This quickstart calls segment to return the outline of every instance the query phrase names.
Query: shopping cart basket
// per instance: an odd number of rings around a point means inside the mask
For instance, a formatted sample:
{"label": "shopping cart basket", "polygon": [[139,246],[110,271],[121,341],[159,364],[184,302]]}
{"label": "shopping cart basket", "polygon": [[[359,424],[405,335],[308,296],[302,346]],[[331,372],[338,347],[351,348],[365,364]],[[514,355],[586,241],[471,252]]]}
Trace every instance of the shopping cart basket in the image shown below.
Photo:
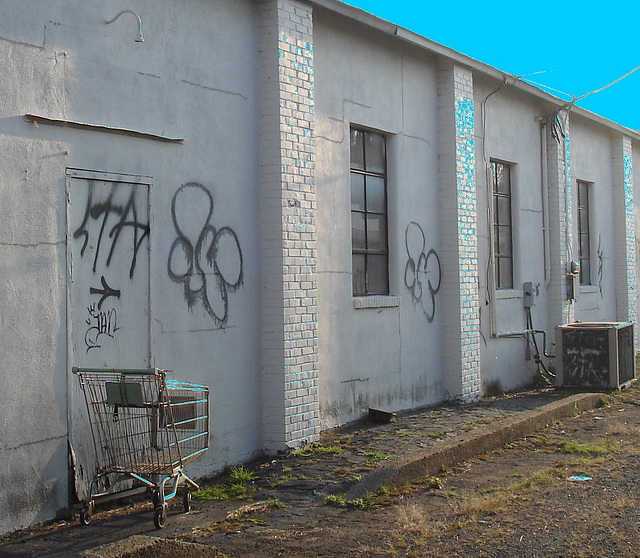
{"label": "shopping cart basket", "polygon": [[86,525],[90,524],[95,503],[123,497],[142,490],[151,491],[154,507],[154,523],[157,529],[164,527],[167,515],[167,502],[178,494],[178,490],[182,485],[183,505],[186,512],[191,508],[191,489],[200,488],[183,471],[184,465],[200,456],[208,449],[209,401],[209,390],[207,386],[169,379],[166,374],[174,372],[156,368],[146,369],[110,369],[73,367],[72,372],[78,376],[86,402],[95,451],[97,470],[90,484],[89,493],[80,513],[80,521]]}

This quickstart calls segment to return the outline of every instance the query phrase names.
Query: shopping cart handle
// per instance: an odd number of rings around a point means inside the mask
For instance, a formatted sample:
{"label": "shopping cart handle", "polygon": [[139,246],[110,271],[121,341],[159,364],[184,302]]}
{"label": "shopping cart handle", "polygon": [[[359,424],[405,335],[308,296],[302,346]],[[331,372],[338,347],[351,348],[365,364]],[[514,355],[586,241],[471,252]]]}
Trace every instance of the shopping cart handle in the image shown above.
{"label": "shopping cart handle", "polygon": [[119,374],[144,375],[155,375],[161,372],[172,372],[172,371],[155,368],[128,369],[108,368],[84,368],[73,366],[72,368],[72,372],[77,375],[81,373],[94,374],[111,374],[115,373]]}

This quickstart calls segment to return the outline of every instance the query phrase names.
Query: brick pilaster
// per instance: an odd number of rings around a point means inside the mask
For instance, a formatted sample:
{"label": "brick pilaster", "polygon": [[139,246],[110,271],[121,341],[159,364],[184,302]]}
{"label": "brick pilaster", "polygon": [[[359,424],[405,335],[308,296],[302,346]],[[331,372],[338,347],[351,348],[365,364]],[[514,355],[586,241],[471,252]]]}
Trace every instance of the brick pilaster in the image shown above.
{"label": "brick pilaster", "polygon": [[315,120],[312,11],[310,6],[296,0],[260,0],[261,62],[261,160],[263,301],[262,305],[264,445],[267,452],[317,439],[319,432],[319,404],[317,362],[317,311],[315,154],[313,136]]}
{"label": "brick pilaster", "polygon": [[572,202],[569,124],[568,114],[563,112],[556,116],[549,117],[545,122],[546,130],[548,189],[550,264],[549,289],[549,313],[550,327],[574,321],[574,310],[572,302],[568,299],[567,276],[571,259],[577,259],[577,247],[572,246]]}
{"label": "brick pilaster", "polygon": [[444,349],[445,387],[449,397],[459,397],[465,400],[478,399],[481,389],[478,272],[474,121],[473,78],[471,71],[454,65],[444,64],[439,67],[438,82],[439,155],[440,161],[439,171],[440,183],[443,269],[443,292],[446,303],[444,313],[445,345]]}
{"label": "brick pilaster", "polygon": [[[617,308],[617,319],[621,321],[632,321],[637,324],[636,248],[635,243],[635,230],[634,207],[632,141],[627,137],[613,139],[613,168],[614,234],[616,250],[615,281]],[[636,341],[639,327],[635,327]]]}

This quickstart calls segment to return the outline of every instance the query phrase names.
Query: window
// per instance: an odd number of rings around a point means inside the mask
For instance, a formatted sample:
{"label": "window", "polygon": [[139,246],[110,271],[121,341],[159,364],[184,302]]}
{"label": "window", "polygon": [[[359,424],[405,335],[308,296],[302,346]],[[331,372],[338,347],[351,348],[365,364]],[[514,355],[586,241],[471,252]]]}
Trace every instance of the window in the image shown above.
{"label": "window", "polygon": [[494,264],[495,285],[499,289],[513,289],[513,263],[512,240],[512,205],[511,182],[511,165],[491,160],[493,188],[493,220]]}
{"label": "window", "polygon": [[350,141],[350,158],[352,250],[352,276],[353,294],[357,296],[389,293],[388,268],[386,173],[386,142],[382,134],[351,128]]}
{"label": "window", "polygon": [[577,185],[577,202],[578,224],[578,244],[580,267],[580,285],[591,285],[590,236],[589,184],[578,180]]}

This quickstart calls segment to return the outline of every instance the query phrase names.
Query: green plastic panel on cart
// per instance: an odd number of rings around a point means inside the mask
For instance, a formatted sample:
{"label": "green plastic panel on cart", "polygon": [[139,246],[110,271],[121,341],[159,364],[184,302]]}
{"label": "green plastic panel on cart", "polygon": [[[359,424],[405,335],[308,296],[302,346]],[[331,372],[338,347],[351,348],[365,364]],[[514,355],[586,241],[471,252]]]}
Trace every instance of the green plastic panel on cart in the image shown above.
{"label": "green plastic panel on cart", "polygon": [[128,407],[143,407],[144,400],[143,402],[142,386],[140,383],[130,382],[105,382],[107,398],[107,404]]}

